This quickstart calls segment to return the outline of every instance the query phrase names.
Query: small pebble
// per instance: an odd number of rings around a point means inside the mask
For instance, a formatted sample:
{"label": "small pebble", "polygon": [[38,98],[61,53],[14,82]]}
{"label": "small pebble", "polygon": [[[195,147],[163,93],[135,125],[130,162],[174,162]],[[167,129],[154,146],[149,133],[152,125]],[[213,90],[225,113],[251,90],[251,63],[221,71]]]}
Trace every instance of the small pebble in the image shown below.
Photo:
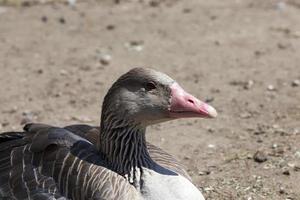
{"label": "small pebble", "polygon": [[188,156],[184,156],[183,159],[186,160],[190,160],[192,159]]}
{"label": "small pebble", "polygon": [[208,171],[204,170],[206,171],[199,171],[198,174],[199,176],[208,175],[212,172]]}
{"label": "small pebble", "polygon": [[39,74],[43,74],[44,70],[43,72],[43,69],[38,69],[36,72]]}
{"label": "small pebble", "polygon": [[64,70],[63,68],[61,71],[60,69],[60,75],[64,76],[68,75],[68,71]]}
{"label": "small pebble", "polygon": [[191,11],[191,9],[189,8],[184,8],[182,12],[185,13],[190,13]]}
{"label": "small pebble", "polygon": [[213,186],[211,186],[203,188],[205,192],[206,191],[211,191],[215,190],[211,187]]}
{"label": "small pebble", "polygon": [[5,121],[1,123],[2,127],[5,127],[9,125],[10,124],[9,121],[5,120]]}
{"label": "small pebble", "polygon": [[300,164],[299,166],[297,165],[296,165],[293,167],[294,171],[299,172],[300,170]]}
{"label": "small pebble", "polygon": [[267,131],[265,126],[259,124],[255,131],[254,132],[255,135],[261,135],[266,133],[266,131]]}
{"label": "small pebble", "polygon": [[295,154],[296,157],[299,158],[300,158],[300,151],[296,151]]}
{"label": "small pebble", "polygon": [[257,57],[265,54],[265,52],[260,50],[256,50],[255,52],[254,50],[254,55],[257,56]]}
{"label": "small pebble", "polygon": [[34,113],[33,113],[30,111],[24,111],[22,114],[21,124],[20,122],[21,126],[22,125],[33,122],[35,117]]}
{"label": "small pebble", "polygon": [[125,47],[129,49],[130,50],[134,50],[139,52],[143,50],[143,46],[144,42],[142,41],[131,41],[127,43],[125,43]]}
{"label": "small pebble", "polygon": [[252,117],[252,114],[247,112],[243,113],[242,112],[239,116],[241,117],[239,118],[247,119]]}
{"label": "small pebble", "polygon": [[286,3],[283,1],[279,1],[276,5],[277,9],[280,11],[282,11],[286,9]]}
{"label": "small pebble", "polygon": [[[93,68],[89,65],[83,65],[82,67],[81,65],[79,69],[83,71],[89,71]],[[81,82],[81,78],[80,80],[77,81],[80,82]]]}
{"label": "small pebble", "polygon": [[114,30],[115,29],[115,25],[110,24],[106,26],[106,29],[109,30]]}
{"label": "small pebble", "polygon": [[95,84],[98,85],[102,85],[105,84],[101,81],[96,81]]}
{"label": "small pebble", "polygon": [[257,138],[257,143],[263,143],[263,141],[260,137],[258,140]]}
{"label": "small pebble", "polygon": [[294,129],[293,130],[292,134],[294,135],[298,135],[300,132],[300,130],[296,128]]}
{"label": "small pebble", "polygon": [[284,188],[282,187],[280,187],[279,192],[281,194],[285,194],[286,192]]}
{"label": "small pebble", "polygon": [[86,123],[91,122],[93,122],[93,120],[86,116],[72,116],[72,118],[70,119],[77,121]]}
{"label": "small pebble", "polygon": [[21,1],[21,6],[26,7],[30,7],[33,3],[29,1],[23,1],[22,3]]}
{"label": "small pebble", "polygon": [[291,85],[293,86],[291,87],[298,87],[300,84],[300,80],[298,79],[297,79],[293,81]]}
{"label": "small pebble", "polygon": [[42,16],[41,21],[45,23],[49,20],[48,19],[47,16]]}
{"label": "small pebble", "polygon": [[103,65],[109,65],[112,59],[111,55],[107,54],[103,54],[102,56],[101,54],[100,63]]}
{"label": "small pebble", "polygon": [[210,91],[213,93],[220,93],[220,89],[214,88],[213,87]]}
{"label": "small pebble", "polygon": [[214,133],[216,131],[212,128],[209,128],[206,130],[210,133]]}
{"label": "small pebble", "polygon": [[278,43],[277,46],[278,48],[283,50],[288,48],[290,45],[288,44]]}
{"label": "small pebble", "polygon": [[210,17],[211,20],[216,20],[217,18],[217,16],[215,15],[213,15],[211,16]]}
{"label": "small pebble", "polygon": [[62,92],[58,91],[59,92],[56,92],[53,96],[57,98],[62,96]]}
{"label": "small pebble", "polygon": [[289,170],[285,170],[281,173],[284,175],[290,176],[288,175],[290,175],[290,171]]}
{"label": "small pebble", "polygon": [[59,21],[61,24],[65,24],[66,22],[66,21],[62,16],[61,18],[60,16]]}
{"label": "small pebble", "polygon": [[270,91],[275,91],[277,89],[272,85],[268,85],[267,90]]}
{"label": "small pebble", "polygon": [[300,172],[300,164],[296,163],[288,163],[287,165],[291,168],[296,172]]}
{"label": "small pebble", "polygon": [[67,0],[67,1],[70,6],[74,6],[76,4],[76,0]]}
{"label": "small pebble", "polygon": [[268,160],[267,155],[266,156],[265,152],[261,151],[257,151],[254,155],[253,157],[254,161],[260,163],[264,162]]}
{"label": "small pebble", "polygon": [[217,40],[215,42],[214,40],[214,44],[217,46],[220,46],[221,44],[221,42]]}
{"label": "small pebble", "polygon": [[280,127],[278,124],[274,124],[273,123],[272,128],[277,129],[281,128]]}
{"label": "small pebble", "polygon": [[152,7],[158,7],[160,3],[160,1],[158,0],[151,0],[150,2],[149,0],[149,5]]}
{"label": "small pebble", "polygon": [[69,101],[69,104],[75,105],[76,104],[76,100],[72,99]]}
{"label": "small pebble", "polygon": [[214,101],[214,97],[207,97],[205,100],[206,103],[209,103]]}
{"label": "small pebble", "polygon": [[290,34],[290,35],[295,38],[300,38],[300,31],[296,31]]}
{"label": "small pebble", "polygon": [[247,81],[248,82],[244,85],[244,89],[247,89],[248,90],[252,88],[254,84],[254,81],[252,80],[251,80]]}
{"label": "small pebble", "polygon": [[230,81],[229,84],[235,86],[243,85],[244,83],[242,81],[234,80],[232,81]]}

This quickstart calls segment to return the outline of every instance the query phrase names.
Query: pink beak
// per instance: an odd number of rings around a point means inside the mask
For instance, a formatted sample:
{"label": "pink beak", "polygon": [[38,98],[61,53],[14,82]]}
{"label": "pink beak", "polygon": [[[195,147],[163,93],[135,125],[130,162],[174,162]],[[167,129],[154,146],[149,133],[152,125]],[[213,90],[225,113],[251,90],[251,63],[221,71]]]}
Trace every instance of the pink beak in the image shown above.
{"label": "pink beak", "polygon": [[170,113],[170,117],[175,118],[189,118],[193,117],[208,118],[214,118],[218,115],[217,114],[216,110],[211,106],[201,101],[195,97],[190,94],[186,92],[185,92],[176,82],[171,85],[171,105],[169,109]]}

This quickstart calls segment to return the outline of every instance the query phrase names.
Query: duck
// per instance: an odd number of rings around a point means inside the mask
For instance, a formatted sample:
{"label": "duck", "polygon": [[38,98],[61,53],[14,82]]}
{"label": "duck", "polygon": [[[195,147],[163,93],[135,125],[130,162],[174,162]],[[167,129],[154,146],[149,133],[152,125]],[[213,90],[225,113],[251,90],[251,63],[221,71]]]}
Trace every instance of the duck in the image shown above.
{"label": "duck", "polygon": [[172,156],[160,148],[146,141],[146,130],[148,126],[172,120],[183,118],[214,118],[218,115],[214,108],[185,91],[177,82],[164,73],[148,68],[133,68],[121,76],[111,86],[104,98],[101,111],[100,126],[93,126],[85,124],[77,124],[60,127],[45,124],[35,123],[26,124],[22,131],[0,133],[0,199],[33,200],[161,200],[204,200],[202,193],[192,182],[190,177],[184,167]]}

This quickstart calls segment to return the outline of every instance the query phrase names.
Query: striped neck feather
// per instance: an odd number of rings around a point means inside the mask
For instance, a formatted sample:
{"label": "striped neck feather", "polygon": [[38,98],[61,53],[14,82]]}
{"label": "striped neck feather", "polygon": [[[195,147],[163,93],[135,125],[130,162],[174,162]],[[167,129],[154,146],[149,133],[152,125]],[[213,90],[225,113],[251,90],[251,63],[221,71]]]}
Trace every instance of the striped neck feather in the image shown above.
{"label": "striped neck feather", "polygon": [[150,168],[154,165],[154,161],[151,158],[147,149],[145,134],[146,128],[134,123],[124,119],[120,119],[113,115],[106,115],[101,122],[101,129],[99,145],[99,151],[103,154],[111,169],[121,175],[127,178],[131,183],[135,183],[138,175],[142,173],[142,167]]}

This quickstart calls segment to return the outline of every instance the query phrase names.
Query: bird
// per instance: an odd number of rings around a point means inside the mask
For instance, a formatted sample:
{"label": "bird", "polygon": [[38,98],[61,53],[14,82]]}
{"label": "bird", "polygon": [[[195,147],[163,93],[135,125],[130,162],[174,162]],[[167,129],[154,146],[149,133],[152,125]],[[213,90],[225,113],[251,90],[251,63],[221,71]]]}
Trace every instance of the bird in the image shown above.
{"label": "bird", "polygon": [[215,118],[218,114],[213,107],[201,101],[187,92],[174,80],[164,73],[148,68],[137,67],[130,70],[121,76],[111,86],[104,98],[101,111],[100,126],[94,126],[83,124],[77,124],[60,127],[45,124],[35,123],[26,124],[22,131],[0,133],[0,199],[57,200],[178,200],[204,200],[202,193],[192,182],[190,177],[184,167],[172,156],[160,148],[146,141],[146,130],[148,126],[181,118]]}

